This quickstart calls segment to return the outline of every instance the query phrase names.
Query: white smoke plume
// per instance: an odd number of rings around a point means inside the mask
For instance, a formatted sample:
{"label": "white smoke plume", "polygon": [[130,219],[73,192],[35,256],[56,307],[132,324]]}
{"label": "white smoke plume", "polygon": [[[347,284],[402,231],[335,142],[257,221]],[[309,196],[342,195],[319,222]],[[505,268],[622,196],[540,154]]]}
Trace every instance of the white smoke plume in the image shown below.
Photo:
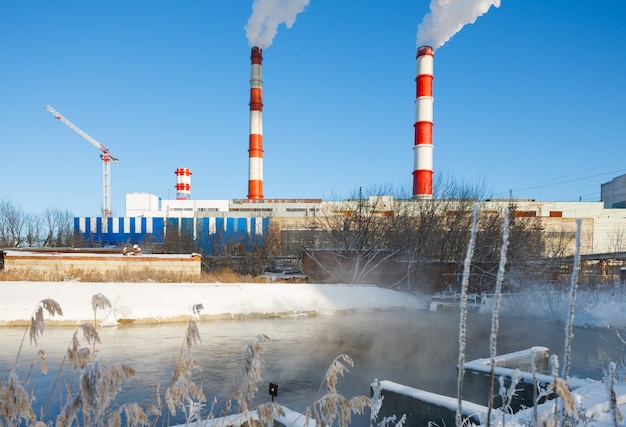
{"label": "white smoke plume", "polygon": [[492,5],[496,7],[500,7],[500,0],[431,0],[430,7],[430,11],[419,25],[417,35],[417,47],[428,45],[435,49],[439,48],[458,32],[467,24],[475,22],[478,17],[486,13]]}
{"label": "white smoke plume", "polygon": [[255,0],[252,7],[252,13],[245,28],[250,47],[258,47],[262,49],[266,48],[270,46],[277,32],[277,27],[284,22],[287,28],[291,28],[295,22],[297,14],[304,11],[310,0]]}

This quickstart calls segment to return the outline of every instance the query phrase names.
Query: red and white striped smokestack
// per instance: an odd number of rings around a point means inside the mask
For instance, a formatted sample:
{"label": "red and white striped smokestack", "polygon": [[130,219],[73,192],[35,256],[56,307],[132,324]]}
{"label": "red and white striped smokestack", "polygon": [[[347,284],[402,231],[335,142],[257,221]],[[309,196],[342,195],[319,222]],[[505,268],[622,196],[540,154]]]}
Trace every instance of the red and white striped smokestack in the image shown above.
{"label": "red and white striped smokestack", "polygon": [[177,177],[177,182],[175,187],[177,191],[176,200],[186,200],[190,199],[191,194],[190,189],[191,177],[192,173],[189,168],[178,168],[174,171]]}
{"label": "red and white striped smokestack", "polygon": [[433,59],[434,55],[433,48],[429,46],[423,46],[417,49],[416,105],[416,113],[414,145],[413,197],[419,199],[432,199],[433,153],[432,133],[433,121],[433,99],[432,92],[433,70]]}
{"label": "red and white striped smokestack", "polygon": [[252,47],[251,52],[250,108],[249,161],[248,199],[263,199],[263,154],[262,141],[263,137],[262,126],[262,109],[263,105],[262,100],[262,50],[257,47]]}

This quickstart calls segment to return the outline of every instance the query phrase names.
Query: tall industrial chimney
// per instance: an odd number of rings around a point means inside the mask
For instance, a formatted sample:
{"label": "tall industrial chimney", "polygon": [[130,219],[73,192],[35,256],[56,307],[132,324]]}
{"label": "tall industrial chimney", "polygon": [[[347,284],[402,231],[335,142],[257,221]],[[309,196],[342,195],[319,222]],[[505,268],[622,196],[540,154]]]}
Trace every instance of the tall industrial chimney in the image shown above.
{"label": "tall industrial chimney", "polygon": [[414,145],[413,197],[419,199],[432,199],[433,152],[432,134],[433,120],[433,99],[432,92],[433,70],[433,59],[434,55],[433,48],[429,46],[423,46],[417,49],[416,105],[416,113]]}
{"label": "tall industrial chimney", "polygon": [[262,126],[262,109],[263,105],[262,100],[262,50],[257,47],[252,47],[251,52],[250,108],[250,120],[249,153],[249,169],[248,192],[247,198],[256,200],[263,199],[263,154],[262,141],[263,137]]}
{"label": "tall industrial chimney", "polygon": [[191,178],[192,172],[187,168],[177,168],[175,172],[177,178],[177,182],[175,187],[177,191],[176,200],[186,200],[190,199],[190,188]]}

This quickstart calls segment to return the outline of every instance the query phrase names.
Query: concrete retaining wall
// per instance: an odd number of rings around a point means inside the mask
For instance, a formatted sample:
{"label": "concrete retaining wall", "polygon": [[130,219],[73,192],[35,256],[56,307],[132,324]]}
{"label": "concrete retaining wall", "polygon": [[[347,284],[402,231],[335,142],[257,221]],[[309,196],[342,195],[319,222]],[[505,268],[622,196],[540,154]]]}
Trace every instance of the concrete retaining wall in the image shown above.
{"label": "concrete retaining wall", "polygon": [[80,270],[100,273],[115,272],[142,272],[149,271],[153,272],[176,273],[191,275],[201,275],[201,254],[144,254],[136,256],[132,255],[87,253],[43,253],[6,250],[4,254],[4,270],[9,271],[24,271],[52,273],[59,273]]}
{"label": "concrete retaining wall", "polygon": [[[495,357],[494,382],[494,397],[493,404],[495,409],[503,406],[502,397],[497,393],[500,388],[499,378],[503,378],[504,386],[507,390],[512,382],[512,378],[517,377],[516,391],[508,404],[509,409],[514,413],[521,409],[534,406],[535,394],[535,383],[541,388],[545,389],[553,381],[553,377],[548,375],[549,359],[549,349],[545,347],[533,347],[526,350],[503,355]],[[464,398],[483,405],[488,405],[491,376],[491,360],[486,358],[472,361],[465,365],[463,392]],[[547,399],[541,398],[538,403],[542,403]],[[553,398],[550,393],[548,399]]]}
{"label": "concrete retaining wall", "polygon": [[[442,426],[456,426],[456,412],[458,405],[457,398],[445,396],[406,386],[385,380],[380,382],[383,401],[382,406],[378,413],[377,422],[395,415],[397,423],[402,416],[406,415],[405,427],[421,427],[433,425]],[[486,419],[488,408],[468,401],[463,401],[462,406],[463,418],[465,422],[470,421],[473,425],[478,425]]]}
{"label": "concrete retaining wall", "polygon": [[[407,417],[405,426],[426,426],[434,424],[441,426],[456,425],[457,398],[439,395],[388,381],[381,381],[381,393],[383,401],[378,418],[379,423],[385,417],[395,416],[398,420],[404,413]],[[538,383],[539,387],[546,388],[554,379],[547,374],[549,362],[549,350],[545,347],[534,347],[524,350],[495,357],[495,379],[493,408],[502,407],[502,400],[497,394],[500,387],[498,378],[503,377],[506,388],[510,386],[512,378],[516,377],[520,379],[515,387],[516,392],[508,406],[509,411],[515,412],[534,405],[534,384]],[[463,418],[477,424],[485,420],[488,410],[491,375],[491,358],[479,359],[466,363],[463,384],[463,400],[462,404]],[[538,400],[541,404],[546,398]],[[548,400],[554,396],[548,395]]]}

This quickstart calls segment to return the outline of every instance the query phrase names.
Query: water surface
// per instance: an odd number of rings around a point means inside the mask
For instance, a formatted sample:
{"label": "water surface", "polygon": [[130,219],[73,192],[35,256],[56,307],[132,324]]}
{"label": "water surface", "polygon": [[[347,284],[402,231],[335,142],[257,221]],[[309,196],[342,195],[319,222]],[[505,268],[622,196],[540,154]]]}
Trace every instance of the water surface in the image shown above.
{"label": "water surface", "polygon": [[[202,386],[208,399],[217,399],[216,415],[223,409],[223,403],[231,394],[237,376],[241,377],[241,368],[246,345],[251,338],[262,332],[271,338],[263,355],[265,369],[254,404],[270,400],[268,393],[269,381],[278,385],[277,401],[295,411],[302,411],[318,397],[318,390],[325,391],[324,376],[332,360],[340,354],[348,354],[355,362],[347,375],[339,380],[338,390],[348,397],[360,394],[369,395],[369,386],[375,378],[389,380],[437,393],[456,396],[456,366],[458,362],[458,334],[459,313],[455,311],[438,312],[418,311],[381,312],[311,317],[206,321],[198,324],[202,341],[192,348],[192,354],[203,370],[194,374],[194,380]],[[184,340],[186,324],[124,326],[99,329],[102,342],[96,346],[101,362],[121,362],[131,365],[137,372],[136,377],[126,382],[117,402],[134,401],[143,407],[156,402],[157,383],[163,391],[169,382]],[[614,330],[576,328],[574,337],[571,375],[600,379],[603,365],[611,361],[620,361],[625,347]],[[530,319],[501,317],[497,346],[499,354],[520,350],[534,346],[545,346],[562,359],[565,340],[564,325]],[[44,375],[36,368],[31,380],[36,398],[34,408],[38,411],[45,406],[60,363],[75,329],[66,327],[47,327],[36,348],[26,341],[19,363],[19,374],[24,379],[37,349],[43,349],[47,356],[48,374]],[[490,315],[469,314],[466,343],[466,361],[489,356]],[[0,333],[0,372],[4,375],[13,364],[24,332],[23,328],[1,328]],[[46,418],[54,420],[59,410],[59,393],[64,390],[63,383],[58,383],[53,394]],[[366,419],[357,417],[356,424],[367,425]],[[172,421],[183,422],[180,411]],[[70,375],[68,370],[63,370],[66,382]]]}

